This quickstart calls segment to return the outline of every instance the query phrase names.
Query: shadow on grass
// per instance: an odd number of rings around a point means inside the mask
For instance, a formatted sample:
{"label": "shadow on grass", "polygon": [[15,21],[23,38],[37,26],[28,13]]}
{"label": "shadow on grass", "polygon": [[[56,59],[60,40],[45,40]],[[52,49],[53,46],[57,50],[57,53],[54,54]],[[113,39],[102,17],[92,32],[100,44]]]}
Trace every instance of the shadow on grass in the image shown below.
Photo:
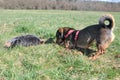
{"label": "shadow on grass", "polygon": [[50,44],[55,43],[54,40],[54,38],[48,38],[45,42],[45,44]]}
{"label": "shadow on grass", "polygon": [[77,50],[82,52],[83,54],[84,55],[85,55],[89,57],[95,55],[92,53],[95,53],[97,51],[90,49],[78,48],[74,48]]}

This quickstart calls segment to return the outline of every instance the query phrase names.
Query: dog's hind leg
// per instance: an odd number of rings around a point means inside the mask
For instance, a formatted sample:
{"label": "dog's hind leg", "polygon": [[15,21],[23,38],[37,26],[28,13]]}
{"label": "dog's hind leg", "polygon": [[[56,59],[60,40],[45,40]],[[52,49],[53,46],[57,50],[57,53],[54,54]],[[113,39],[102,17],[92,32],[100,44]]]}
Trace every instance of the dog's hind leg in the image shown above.
{"label": "dog's hind leg", "polygon": [[97,43],[96,45],[97,47],[97,51],[95,55],[89,58],[95,60],[99,55],[103,54],[105,50],[103,46],[103,45]]}

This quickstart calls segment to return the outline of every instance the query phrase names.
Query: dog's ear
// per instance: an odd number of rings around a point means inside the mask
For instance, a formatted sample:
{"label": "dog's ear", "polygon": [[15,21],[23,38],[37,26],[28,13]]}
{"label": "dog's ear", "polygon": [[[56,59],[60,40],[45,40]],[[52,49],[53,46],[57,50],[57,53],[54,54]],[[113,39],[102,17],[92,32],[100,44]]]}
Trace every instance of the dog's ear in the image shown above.
{"label": "dog's ear", "polygon": [[60,28],[59,30],[60,36],[62,39],[64,35],[63,34],[64,31],[63,28]]}

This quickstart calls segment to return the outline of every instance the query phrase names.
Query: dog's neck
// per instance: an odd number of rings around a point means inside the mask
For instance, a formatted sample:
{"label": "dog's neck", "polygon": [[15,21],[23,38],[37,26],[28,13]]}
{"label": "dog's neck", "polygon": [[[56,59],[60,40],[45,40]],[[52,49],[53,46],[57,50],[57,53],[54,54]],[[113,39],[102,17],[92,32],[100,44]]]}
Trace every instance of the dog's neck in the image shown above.
{"label": "dog's neck", "polygon": [[[76,30],[69,30],[65,36],[65,38],[66,38],[74,32]],[[78,37],[78,35],[80,31],[79,29],[75,34],[74,40],[76,41]]]}
{"label": "dog's neck", "polygon": [[70,34],[73,34],[71,33],[75,30],[69,30],[65,36],[63,37],[67,38]]}

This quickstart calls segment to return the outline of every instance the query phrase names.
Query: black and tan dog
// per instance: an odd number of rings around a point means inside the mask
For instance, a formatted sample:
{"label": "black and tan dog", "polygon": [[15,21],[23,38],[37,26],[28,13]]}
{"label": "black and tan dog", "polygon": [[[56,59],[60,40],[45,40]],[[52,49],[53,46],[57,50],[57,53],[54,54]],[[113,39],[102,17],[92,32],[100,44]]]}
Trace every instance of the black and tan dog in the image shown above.
{"label": "black and tan dog", "polygon": [[62,27],[58,29],[56,33],[56,43],[60,45],[64,45],[65,44],[65,40],[75,29],[74,28],[66,27]]}
{"label": "black and tan dog", "polygon": [[20,36],[13,38],[10,40],[6,42],[4,47],[7,48],[12,48],[16,46],[25,46],[25,47],[29,46],[38,45],[43,43],[45,42],[41,40],[37,37],[33,35],[23,35],[25,36]]}
{"label": "black and tan dog", "polygon": [[[92,25],[85,28],[81,30],[75,30],[65,39],[64,40],[65,43],[67,48],[75,47],[84,48],[88,48],[94,41],[96,42],[97,50],[96,55],[90,58],[95,59],[96,59],[98,55],[103,54],[106,48],[108,48],[110,44],[114,39],[114,37],[115,37],[113,33],[113,29],[115,25],[114,19],[112,15],[109,14],[107,15],[102,16],[99,20],[99,24]],[[105,23],[107,20],[109,23],[107,26]]]}

